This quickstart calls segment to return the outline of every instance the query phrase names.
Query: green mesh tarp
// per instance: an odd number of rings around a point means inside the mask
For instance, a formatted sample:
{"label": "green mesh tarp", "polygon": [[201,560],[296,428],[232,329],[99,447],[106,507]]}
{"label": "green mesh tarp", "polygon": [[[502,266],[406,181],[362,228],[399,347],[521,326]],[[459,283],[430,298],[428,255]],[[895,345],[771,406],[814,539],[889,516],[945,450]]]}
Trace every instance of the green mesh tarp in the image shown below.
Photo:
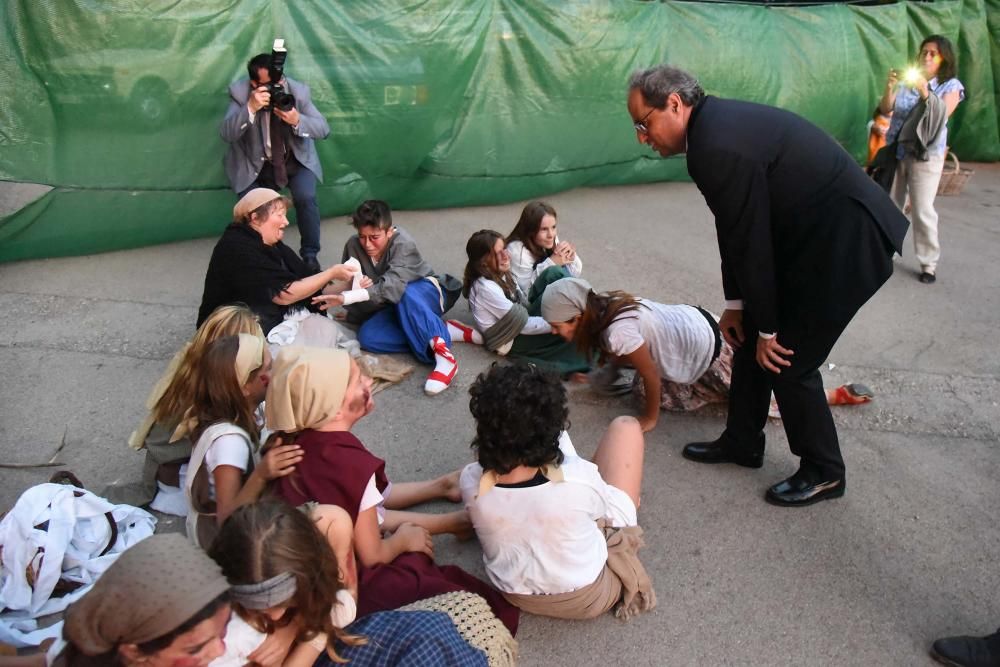
{"label": "green mesh tarp", "polygon": [[314,1],[256,0],[8,0],[0,5],[0,180],[51,185],[49,193],[0,219],[0,261],[103,251],[221,233],[235,200],[220,163],[226,147],[218,133],[230,82],[245,75],[245,62],[281,36],[290,50],[285,72],[311,86],[315,103],[331,124],[331,137],[317,144],[326,176],[317,196],[324,216],[346,213],[365,197],[383,198],[396,208],[430,208],[515,201],[584,185],[622,184],[687,178],[683,158],[663,160],[638,144],[624,105],[627,76],[636,68],[667,61],[696,73],[710,93],[773,104],[799,112],[825,128],[860,160],[865,150],[866,126],[889,69],[913,61],[921,35],[942,32],[959,47],[959,75],[969,94],[952,119],[951,144],[963,161],[1000,159],[997,106],[1000,86],[1000,0],[949,0],[864,7],[841,4],[805,7],[593,0],[544,3],[527,0]]}

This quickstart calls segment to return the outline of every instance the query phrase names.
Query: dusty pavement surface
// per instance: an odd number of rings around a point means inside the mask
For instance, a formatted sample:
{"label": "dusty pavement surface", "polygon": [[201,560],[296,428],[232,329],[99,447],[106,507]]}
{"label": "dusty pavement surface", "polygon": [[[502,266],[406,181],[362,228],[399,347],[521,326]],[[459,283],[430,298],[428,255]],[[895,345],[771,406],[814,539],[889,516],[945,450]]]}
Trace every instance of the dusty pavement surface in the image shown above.
{"label": "dusty pavement surface", "polygon": [[[666,414],[648,437],[640,521],[648,542],[641,555],[654,580],[660,606],[627,624],[608,616],[591,622],[565,622],[524,615],[519,636],[523,664],[741,665],[760,664],[930,665],[925,653],[931,639],[947,634],[992,632],[1000,623],[1000,528],[996,519],[1000,506],[1000,355],[996,351],[1000,303],[1000,165],[979,165],[962,196],[938,199],[943,255],[936,285],[918,283],[909,239],[895,274],[848,328],[829,359],[827,386],[849,381],[865,382],[878,394],[873,404],[835,409],[850,482],[845,498],[794,511],[770,506],[761,499],[767,486],[796,470],[779,422],[769,424],[765,467],[760,471],[694,464],[679,456],[684,442],[717,437],[724,423],[724,409],[710,407],[694,414]],[[143,400],[173,353],[191,335],[214,238],[124,252],[0,266],[0,359],[5,377],[0,389],[0,464],[30,464],[48,461],[65,436],[65,448],[56,457],[95,491],[114,481],[136,481],[143,458],[126,448],[125,439],[143,415]],[[673,183],[570,191],[547,198],[558,210],[561,237],[575,243],[584,263],[584,276],[599,289],[622,289],[666,303],[687,302],[721,310],[719,262],[711,215],[694,185]],[[357,430],[363,441],[387,461],[390,478],[412,480],[445,473],[471,460],[467,386],[494,358],[480,348],[458,345],[459,372],[453,387],[432,400],[421,393],[425,369],[376,396],[377,409]],[[436,269],[461,275],[467,236],[484,227],[509,232],[522,204],[396,214],[396,221],[413,234]],[[580,453],[591,454],[605,425],[616,415],[635,412],[630,399],[603,399],[576,385],[571,388],[571,434]],[[8,508],[24,488],[46,480],[53,469],[0,469],[0,507]],[[437,558],[483,574],[478,544],[437,538]],[[342,217],[323,222],[323,263],[337,261],[350,228]],[[464,300],[450,314],[469,320]]]}

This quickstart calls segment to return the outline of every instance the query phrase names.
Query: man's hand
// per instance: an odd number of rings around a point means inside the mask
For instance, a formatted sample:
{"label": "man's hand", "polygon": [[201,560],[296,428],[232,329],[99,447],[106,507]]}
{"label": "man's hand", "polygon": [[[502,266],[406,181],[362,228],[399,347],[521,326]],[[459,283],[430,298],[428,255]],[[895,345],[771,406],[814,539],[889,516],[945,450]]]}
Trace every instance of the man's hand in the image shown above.
{"label": "man's hand", "polygon": [[286,112],[278,108],[273,109],[273,113],[281,119],[285,123],[293,127],[298,127],[300,120],[300,116],[298,110],[294,107]]}
{"label": "man's hand", "polygon": [[784,348],[778,343],[777,336],[770,338],[757,337],[756,358],[758,364],[764,369],[773,373],[780,374],[781,370],[778,366],[787,367],[791,365],[791,361],[785,358],[794,354],[792,350]]}
{"label": "man's hand", "polygon": [[719,323],[720,332],[727,343],[734,348],[739,348],[743,343],[745,339],[742,322],[743,318],[743,314],[742,310],[736,310],[726,309],[721,316]]}
{"label": "man's hand", "polygon": [[266,107],[270,102],[270,93],[267,86],[262,86],[253,90],[248,100],[248,108],[252,116],[260,110]]}

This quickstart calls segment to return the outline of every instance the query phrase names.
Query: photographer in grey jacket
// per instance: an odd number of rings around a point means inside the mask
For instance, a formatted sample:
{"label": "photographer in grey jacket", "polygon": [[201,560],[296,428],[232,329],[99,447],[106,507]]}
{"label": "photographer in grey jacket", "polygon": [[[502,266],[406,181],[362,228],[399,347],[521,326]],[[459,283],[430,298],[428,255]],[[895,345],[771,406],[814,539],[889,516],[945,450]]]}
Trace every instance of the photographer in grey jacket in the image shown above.
{"label": "photographer in grey jacket", "polygon": [[327,122],[312,103],[309,86],[284,76],[283,69],[285,54],[282,40],[276,40],[272,54],[261,53],[247,63],[249,78],[237,81],[229,87],[230,103],[220,128],[221,136],[229,145],[224,161],[225,171],[238,198],[254,188],[269,188],[279,192],[287,187],[293,199],[301,240],[299,255],[313,273],[321,270],[316,256],[320,249],[320,217],[316,194],[317,181],[322,181],[322,170],[314,143],[314,139],[324,139],[330,132]]}

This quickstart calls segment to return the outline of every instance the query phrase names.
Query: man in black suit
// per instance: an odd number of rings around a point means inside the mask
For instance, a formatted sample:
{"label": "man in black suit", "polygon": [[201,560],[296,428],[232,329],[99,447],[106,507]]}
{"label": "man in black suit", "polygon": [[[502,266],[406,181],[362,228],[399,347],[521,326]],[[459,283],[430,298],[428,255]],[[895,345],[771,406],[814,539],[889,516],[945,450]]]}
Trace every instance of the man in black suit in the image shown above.
{"label": "man in black suit", "polygon": [[639,139],[663,156],[686,153],[688,171],[715,216],[726,304],[719,327],[735,352],[726,431],[714,442],[688,444],[682,455],[703,463],[732,463],[757,469],[763,465],[764,428],[772,389],[779,406],[791,451],[801,459],[798,472],[768,489],[765,499],[777,505],[800,506],[844,495],[847,478],[836,432],[818,369],[853,316],[892,274],[892,252],[899,251],[909,223],[889,198],[829,135],[797,115],[772,107],[706,96],[695,77],[666,64],[633,74],[627,104]]}

